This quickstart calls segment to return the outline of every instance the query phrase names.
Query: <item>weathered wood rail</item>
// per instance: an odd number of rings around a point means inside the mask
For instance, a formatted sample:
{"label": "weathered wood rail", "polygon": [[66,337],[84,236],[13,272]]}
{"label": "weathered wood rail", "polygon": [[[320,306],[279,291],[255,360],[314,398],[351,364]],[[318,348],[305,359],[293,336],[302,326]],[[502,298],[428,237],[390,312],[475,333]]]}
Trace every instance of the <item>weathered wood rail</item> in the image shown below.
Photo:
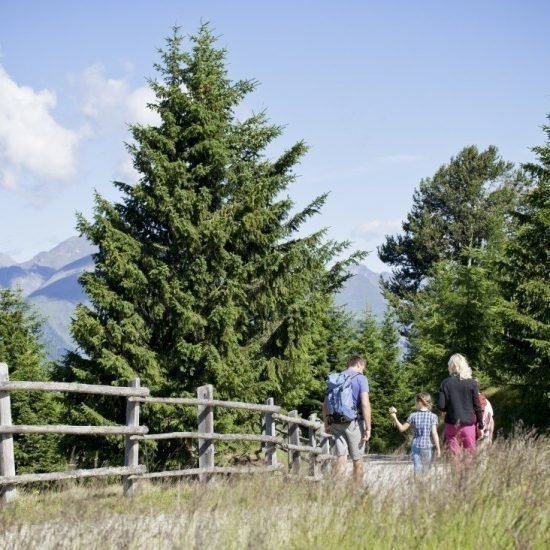
{"label": "weathered wood rail", "polygon": [[[326,473],[333,458],[331,436],[324,432],[324,426],[313,414],[307,419],[299,417],[297,410],[284,414],[271,397],[263,404],[218,400],[213,398],[213,387],[208,385],[197,388],[197,398],[152,397],[147,387],[141,387],[138,378],[125,387],[48,382],[9,381],[8,366],[0,362],[0,503],[5,504],[16,498],[16,486],[20,484],[101,476],[122,476],[124,496],[132,496],[139,480],[195,476],[204,481],[217,474],[262,474],[284,470],[285,464],[278,462],[277,449],[287,452],[287,469],[289,474],[318,478]],[[124,466],[17,475],[13,447],[13,434],[75,434],[101,436],[125,436]],[[82,393],[126,398],[126,424],[113,426],[21,425],[12,425],[10,393],[18,391],[50,391]],[[142,440],[195,439],[198,445],[198,467],[148,473],[146,466],[139,463],[139,445]],[[158,404],[197,407],[197,431],[150,433],[147,426],[140,425],[140,408]],[[240,441],[261,443],[264,459],[259,466],[215,466],[215,441]],[[261,433],[216,433],[214,429],[214,410],[218,407],[240,409],[260,413]],[[307,463],[307,471],[302,467],[302,463]]]}

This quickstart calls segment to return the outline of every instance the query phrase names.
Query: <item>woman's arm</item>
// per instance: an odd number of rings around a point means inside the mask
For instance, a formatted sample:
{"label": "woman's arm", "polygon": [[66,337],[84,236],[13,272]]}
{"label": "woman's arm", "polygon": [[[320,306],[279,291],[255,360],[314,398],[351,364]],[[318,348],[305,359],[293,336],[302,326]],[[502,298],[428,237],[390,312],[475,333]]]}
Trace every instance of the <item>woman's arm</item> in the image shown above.
{"label": "woman's arm", "polygon": [[446,412],[447,408],[447,402],[448,400],[445,383],[443,382],[440,387],[439,393],[438,395],[437,406],[440,411],[445,412]]}

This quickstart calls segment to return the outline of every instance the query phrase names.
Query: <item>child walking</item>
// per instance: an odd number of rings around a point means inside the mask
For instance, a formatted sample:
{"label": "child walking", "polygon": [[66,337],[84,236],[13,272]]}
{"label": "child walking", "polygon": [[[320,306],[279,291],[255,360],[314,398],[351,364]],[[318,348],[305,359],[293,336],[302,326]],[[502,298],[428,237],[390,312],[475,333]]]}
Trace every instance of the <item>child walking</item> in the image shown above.
{"label": "child walking", "polygon": [[410,414],[405,423],[401,424],[397,417],[395,407],[390,407],[389,412],[394,421],[397,428],[402,433],[406,431],[412,426],[413,430],[412,453],[415,474],[425,473],[429,471],[432,460],[432,440],[436,450],[436,455],[439,459],[441,455],[437,426],[438,420],[436,415],[431,412],[432,402],[430,394],[426,393],[417,393],[415,401],[417,411]]}

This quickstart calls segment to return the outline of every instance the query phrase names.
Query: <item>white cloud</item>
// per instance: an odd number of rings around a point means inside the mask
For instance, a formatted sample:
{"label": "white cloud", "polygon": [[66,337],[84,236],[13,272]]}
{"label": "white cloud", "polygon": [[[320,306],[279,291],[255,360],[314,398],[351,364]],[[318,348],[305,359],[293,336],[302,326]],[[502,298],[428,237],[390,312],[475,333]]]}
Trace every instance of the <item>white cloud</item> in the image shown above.
{"label": "white cloud", "polygon": [[1,187],[10,191],[16,190],[17,186],[17,179],[16,175],[14,171],[8,168],[4,168],[0,173],[0,187]]}
{"label": "white cloud", "polygon": [[56,121],[51,113],[56,104],[56,94],[48,90],[36,91],[27,86],[19,86],[0,65],[0,158],[5,162],[0,179],[0,183],[4,188],[15,189],[23,172],[29,172],[34,176],[43,177],[53,180],[66,180],[75,175],[77,166],[77,149],[81,136],[75,131],[65,128]]}
{"label": "white cloud", "polygon": [[358,227],[354,232],[354,236],[369,241],[374,240],[378,240],[388,234],[392,234],[400,231],[402,222],[399,220],[373,220]]}
{"label": "white cloud", "polygon": [[129,116],[129,122],[145,125],[159,125],[161,121],[159,114],[146,106],[155,101],[155,95],[153,91],[150,87],[145,86],[135,90],[128,95],[127,102],[127,108]]}
{"label": "white cloud", "polygon": [[398,154],[396,155],[389,155],[378,157],[376,161],[389,164],[403,164],[417,162],[423,160],[424,156],[409,154]]}
{"label": "white cloud", "polygon": [[118,167],[118,174],[116,179],[120,179],[128,183],[134,183],[140,180],[141,174],[135,169],[133,165],[132,159],[128,154],[121,162]]}
{"label": "white cloud", "polygon": [[110,114],[118,109],[128,94],[128,84],[123,80],[118,80],[106,78],[104,74],[104,67],[98,63],[85,69],[81,77],[81,83],[85,91],[82,102],[82,110],[85,115],[96,120],[104,114]]}
{"label": "white cloud", "polygon": [[79,79],[79,84],[83,91],[81,107],[84,114],[98,124],[119,126],[122,130],[126,128],[126,124],[135,124],[154,125],[160,123],[160,117],[156,112],[148,108],[146,104],[154,102],[155,98],[153,91],[147,86],[131,90],[126,76],[120,79],[108,78],[105,74],[105,68],[100,64],[96,64],[85,69]]}

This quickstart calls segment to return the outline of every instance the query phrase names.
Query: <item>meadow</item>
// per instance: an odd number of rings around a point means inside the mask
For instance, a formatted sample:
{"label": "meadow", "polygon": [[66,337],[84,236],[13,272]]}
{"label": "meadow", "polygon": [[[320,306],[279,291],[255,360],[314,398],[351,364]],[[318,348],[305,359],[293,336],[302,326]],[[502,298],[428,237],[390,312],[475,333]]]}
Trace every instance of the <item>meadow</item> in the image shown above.
{"label": "meadow", "polygon": [[174,549],[178,548],[255,549],[399,549],[404,548],[451,549],[459,548],[540,549],[549,548],[550,486],[550,438],[529,433],[516,434],[513,438],[496,441],[490,449],[480,454],[474,465],[458,474],[444,461],[425,478],[415,480],[408,465],[401,475],[387,475],[375,482],[368,475],[365,486],[358,487],[350,481],[336,483],[331,479],[316,482],[279,475],[271,475],[217,479],[206,484],[188,481],[170,484],[142,482],[133,498],[122,498],[120,483],[73,482],[53,487],[19,487],[19,498],[0,512],[0,548],[29,549],[102,549],[121,548]]}

